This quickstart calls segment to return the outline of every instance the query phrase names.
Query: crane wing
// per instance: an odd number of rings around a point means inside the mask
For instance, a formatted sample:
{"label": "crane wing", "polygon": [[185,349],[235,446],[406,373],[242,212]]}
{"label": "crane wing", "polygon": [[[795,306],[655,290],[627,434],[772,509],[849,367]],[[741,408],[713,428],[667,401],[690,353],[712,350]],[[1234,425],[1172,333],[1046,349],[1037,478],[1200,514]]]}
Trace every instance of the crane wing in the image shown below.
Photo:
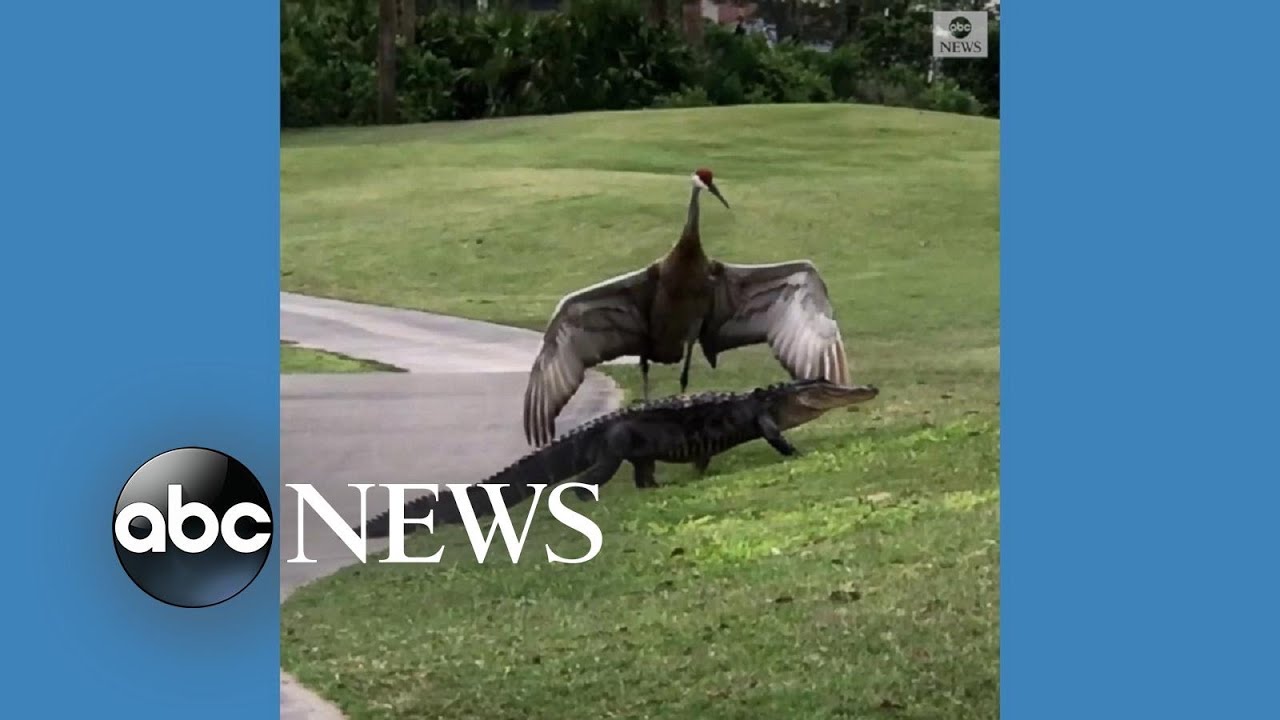
{"label": "crane wing", "polygon": [[714,367],[717,353],[746,345],[767,343],[780,363],[797,379],[821,378],[845,385],[849,383],[848,363],[842,339],[825,284],[814,265],[808,259],[767,265],[735,265],[721,262],[722,274],[717,287],[712,311],[702,327],[699,342],[708,361]]}
{"label": "crane wing", "polygon": [[653,265],[568,294],[562,298],[551,317],[539,352],[531,369],[525,395],[523,416],[526,439],[534,446],[540,446],[550,441],[554,434],[554,420],[582,383],[587,368],[623,356],[640,354],[646,345],[648,326],[647,310],[657,285],[657,266]]}

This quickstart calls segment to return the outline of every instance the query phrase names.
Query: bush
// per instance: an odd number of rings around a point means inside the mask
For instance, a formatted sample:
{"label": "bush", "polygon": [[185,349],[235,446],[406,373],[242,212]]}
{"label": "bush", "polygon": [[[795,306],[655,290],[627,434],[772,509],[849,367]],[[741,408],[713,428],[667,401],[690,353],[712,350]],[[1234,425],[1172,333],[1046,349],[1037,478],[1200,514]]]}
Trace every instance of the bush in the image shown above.
{"label": "bush", "polygon": [[372,6],[359,0],[341,2],[314,3],[304,6],[294,3],[283,3],[281,19],[281,103],[282,125],[301,126],[324,124],[361,124],[373,121],[376,115],[376,17],[372,12]]}
{"label": "bush", "polygon": [[790,44],[784,44],[775,51],[766,53],[761,62],[761,83],[771,101],[779,103],[828,102],[834,98],[831,81],[820,69],[821,65],[819,58],[822,54],[806,48],[798,48]]}
{"label": "bush", "polygon": [[989,26],[989,50],[987,58],[943,61],[943,69],[947,76],[954,79],[957,84],[972,94],[983,105],[985,114],[999,117],[1000,101],[999,59],[1000,43],[1000,27],[998,22],[992,22]]}
{"label": "bush", "polygon": [[771,50],[763,39],[755,35],[737,36],[727,29],[711,24],[706,32],[703,78],[708,97],[716,104],[814,102],[827,102],[834,98],[830,80],[822,71],[818,52],[789,43],[784,43]]}
{"label": "bush", "polygon": [[846,100],[854,98],[856,85],[858,81],[869,73],[869,67],[857,45],[844,45],[819,60],[825,75],[829,78],[835,99]]}
{"label": "bush", "polygon": [[954,81],[947,78],[936,79],[919,98],[918,108],[961,114],[974,115],[983,114],[983,105],[974,95],[958,86]]}
{"label": "bush", "polygon": [[[452,71],[452,85],[445,94],[451,98],[453,119],[606,109],[642,108],[651,105],[659,96],[676,92],[689,83],[693,66],[692,54],[671,28],[653,28],[645,23],[640,6],[633,0],[598,0],[575,3],[570,13],[528,16],[510,13],[460,16],[439,11],[420,18],[415,46],[404,50],[409,57],[416,53],[437,61],[447,62]],[[433,98],[442,96],[434,73],[421,83],[415,79],[401,89],[407,97],[426,92]],[[418,99],[418,103],[434,107],[436,103]]]}
{"label": "bush", "polygon": [[959,86],[954,80],[944,77],[936,78],[933,84],[929,84],[906,67],[897,66],[856,79],[851,100],[861,103],[914,108],[973,115],[982,114],[984,106],[974,95]]}
{"label": "bush", "polygon": [[926,74],[932,57],[932,16],[930,11],[911,10],[907,12],[896,12],[887,17],[874,12],[863,17],[859,24],[858,46],[869,67],[881,69],[900,67],[908,68],[912,73],[923,78]]}
{"label": "bush", "polygon": [[654,100],[653,108],[688,108],[709,106],[713,104],[710,100],[705,89],[701,85],[690,88],[685,88],[677,92],[659,96]]}
{"label": "bush", "polygon": [[727,30],[716,26],[708,26],[704,39],[701,74],[702,83],[710,100],[716,105],[731,105],[740,104],[747,101],[747,94],[760,84],[762,73],[762,58],[769,50],[764,40],[754,35],[738,36]]}
{"label": "bush", "polygon": [[402,122],[421,122],[454,118],[455,106],[453,94],[455,73],[449,60],[417,47],[400,44],[397,49],[397,106],[399,118]]}
{"label": "bush", "polygon": [[[930,87],[925,80],[932,46],[914,19],[865,17],[857,41],[827,54],[789,41],[771,48],[757,35],[738,36],[718,25],[708,25],[702,48],[691,48],[671,24],[650,25],[639,0],[575,0],[569,12],[532,15],[504,12],[471,15],[439,10],[419,18],[414,43],[397,47],[397,98],[400,121],[407,122],[650,107],[846,101],[927,108],[962,113],[999,112],[998,26],[993,24],[992,59],[944,64],[944,78]],[[370,0],[281,0],[281,113],[284,127],[361,124],[377,119],[377,5]]]}
{"label": "bush", "polygon": [[854,80],[852,99],[861,103],[903,107],[917,107],[921,97],[926,92],[928,85],[925,78],[909,67],[896,65],[882,70],[872,71]]}

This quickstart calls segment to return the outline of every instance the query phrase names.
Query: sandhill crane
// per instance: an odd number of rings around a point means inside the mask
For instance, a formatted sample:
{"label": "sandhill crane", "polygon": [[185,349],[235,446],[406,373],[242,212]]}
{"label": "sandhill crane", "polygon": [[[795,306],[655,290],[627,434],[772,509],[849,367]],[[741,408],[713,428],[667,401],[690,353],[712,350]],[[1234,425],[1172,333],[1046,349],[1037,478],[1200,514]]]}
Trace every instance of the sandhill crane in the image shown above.
{"label": "sandhill crane", "polygon": [[586,369],[619,357],[638,355],[646,400],[649,394],[649,363],[683,364],[680,380],[682,394],[687,388],[693,345],[698,344],[713,369],[720,352],[752,344],[767,343],[782,366],[796,379],[823,379],[846,386],[849,381],[845,351],[824,281],[811,261],[802,260],[763,265],[735,265],[708,258],[702,248],[699,230],[699,193],[706,190],[730,207],[715,185],[712,172],[705,168],[694,171],[687,220],[679,239],[663,258],[644,268],[571,293],[562,298],[552,314],[540,350],[532,366],[524,399],[524,432],[529,443],[538,447],[552,440],[555,419],[582,383]]}

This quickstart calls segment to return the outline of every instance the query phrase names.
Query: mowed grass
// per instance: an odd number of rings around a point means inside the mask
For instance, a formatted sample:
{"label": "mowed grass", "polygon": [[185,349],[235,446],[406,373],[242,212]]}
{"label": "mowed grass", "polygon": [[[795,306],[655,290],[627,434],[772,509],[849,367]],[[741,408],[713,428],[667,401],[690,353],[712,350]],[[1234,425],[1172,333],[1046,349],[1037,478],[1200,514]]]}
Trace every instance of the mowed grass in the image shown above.
{"label": "mowed grass", "polygon": [[283,341],[281,347],[280,365],[282,374],[309,373],[395,372],[403,370],[375,361],[353,358],[337,353],[300,347]]}
{"label": "mowed grass", "polygon": [[[602,527],[602,554],[583,566],[548,565],[543,545],[575,558],[588,544],[539,507],[522,561],[513,567],[500,542],[480,566],[459,527],[411,537],[410,554],[428,555],[445,545],[442,565],[353,567],[297,592],[282,609],[284,667],[356,718],[566,717],[687,718],[995,718],[998,713],[999,331],[998,124],[992,120],[877,107],[792,105],[617,113],[285,134],[282,153],[282,285],[292,291],[437,311],[540,329],[562,294],[654,261],[675,241],[683,221],[692,169],[709,166],[734,209],[704,203],[702,237],[710,255],[738,264],[813,259],[829,285],[858,381],[879,385],[881,396],[853,412],[838,412],[788,434],[804,455],[784,460],[761,442],[721,455],[702,479],[687,467],[659,466],[659,489],[636,492],[627,467],[604,490],[599,505],[568,501]],[[786,378],[766,348],[726,353],[715,371],[696,355],[690,390],[742,390]],[[677,392],[678,366],[655,367],[654,394]],[[633,399],[638,396],[638,369],[607,368]]]}

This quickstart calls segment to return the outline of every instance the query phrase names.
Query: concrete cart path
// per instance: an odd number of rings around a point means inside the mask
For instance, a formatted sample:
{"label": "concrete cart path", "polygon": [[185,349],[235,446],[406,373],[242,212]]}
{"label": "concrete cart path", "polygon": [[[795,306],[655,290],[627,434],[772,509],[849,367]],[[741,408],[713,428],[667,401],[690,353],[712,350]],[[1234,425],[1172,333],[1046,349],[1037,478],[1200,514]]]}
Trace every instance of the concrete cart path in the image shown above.
{"label": "concrete cart path", "polygon": [[[281,376],[281,603],[299,587],[358,561],[310,511],[305,521],[306,556],[315,563],[284,563],[297,555],[297,511],[295,493],[283,487],[288,483],[310,483],[353,526],[359,516],[359,497],[349,483],[478,482],[529,451],[519,423],[527,374],[540,343],[540,334],[531,331],[429,314],[281,293],[281,338],[308,347],[391,364],[410,372]],[[566,409],[558,425],[566,429],[617,407],[621,394],[607,377],[590,371],[582,387]],[[340,720],[342,713],[281,672],[281,720]],[[370,516],[387,508],[386,494],[373,490],[368,494]],[[369,545],[370,556],[386,545]]]}
{"label": "concrete cart path", "polygon": [[[340,301],[281,292],[281,339],[293,342],[302,347],[327,350],[358,358],[375,360],[413,372],[435,373],[510,372],[528,373],[541,343],[542,334],[530,330],[423,312]],[[605,364],[637,364],[638,358],[624,357]]]}

